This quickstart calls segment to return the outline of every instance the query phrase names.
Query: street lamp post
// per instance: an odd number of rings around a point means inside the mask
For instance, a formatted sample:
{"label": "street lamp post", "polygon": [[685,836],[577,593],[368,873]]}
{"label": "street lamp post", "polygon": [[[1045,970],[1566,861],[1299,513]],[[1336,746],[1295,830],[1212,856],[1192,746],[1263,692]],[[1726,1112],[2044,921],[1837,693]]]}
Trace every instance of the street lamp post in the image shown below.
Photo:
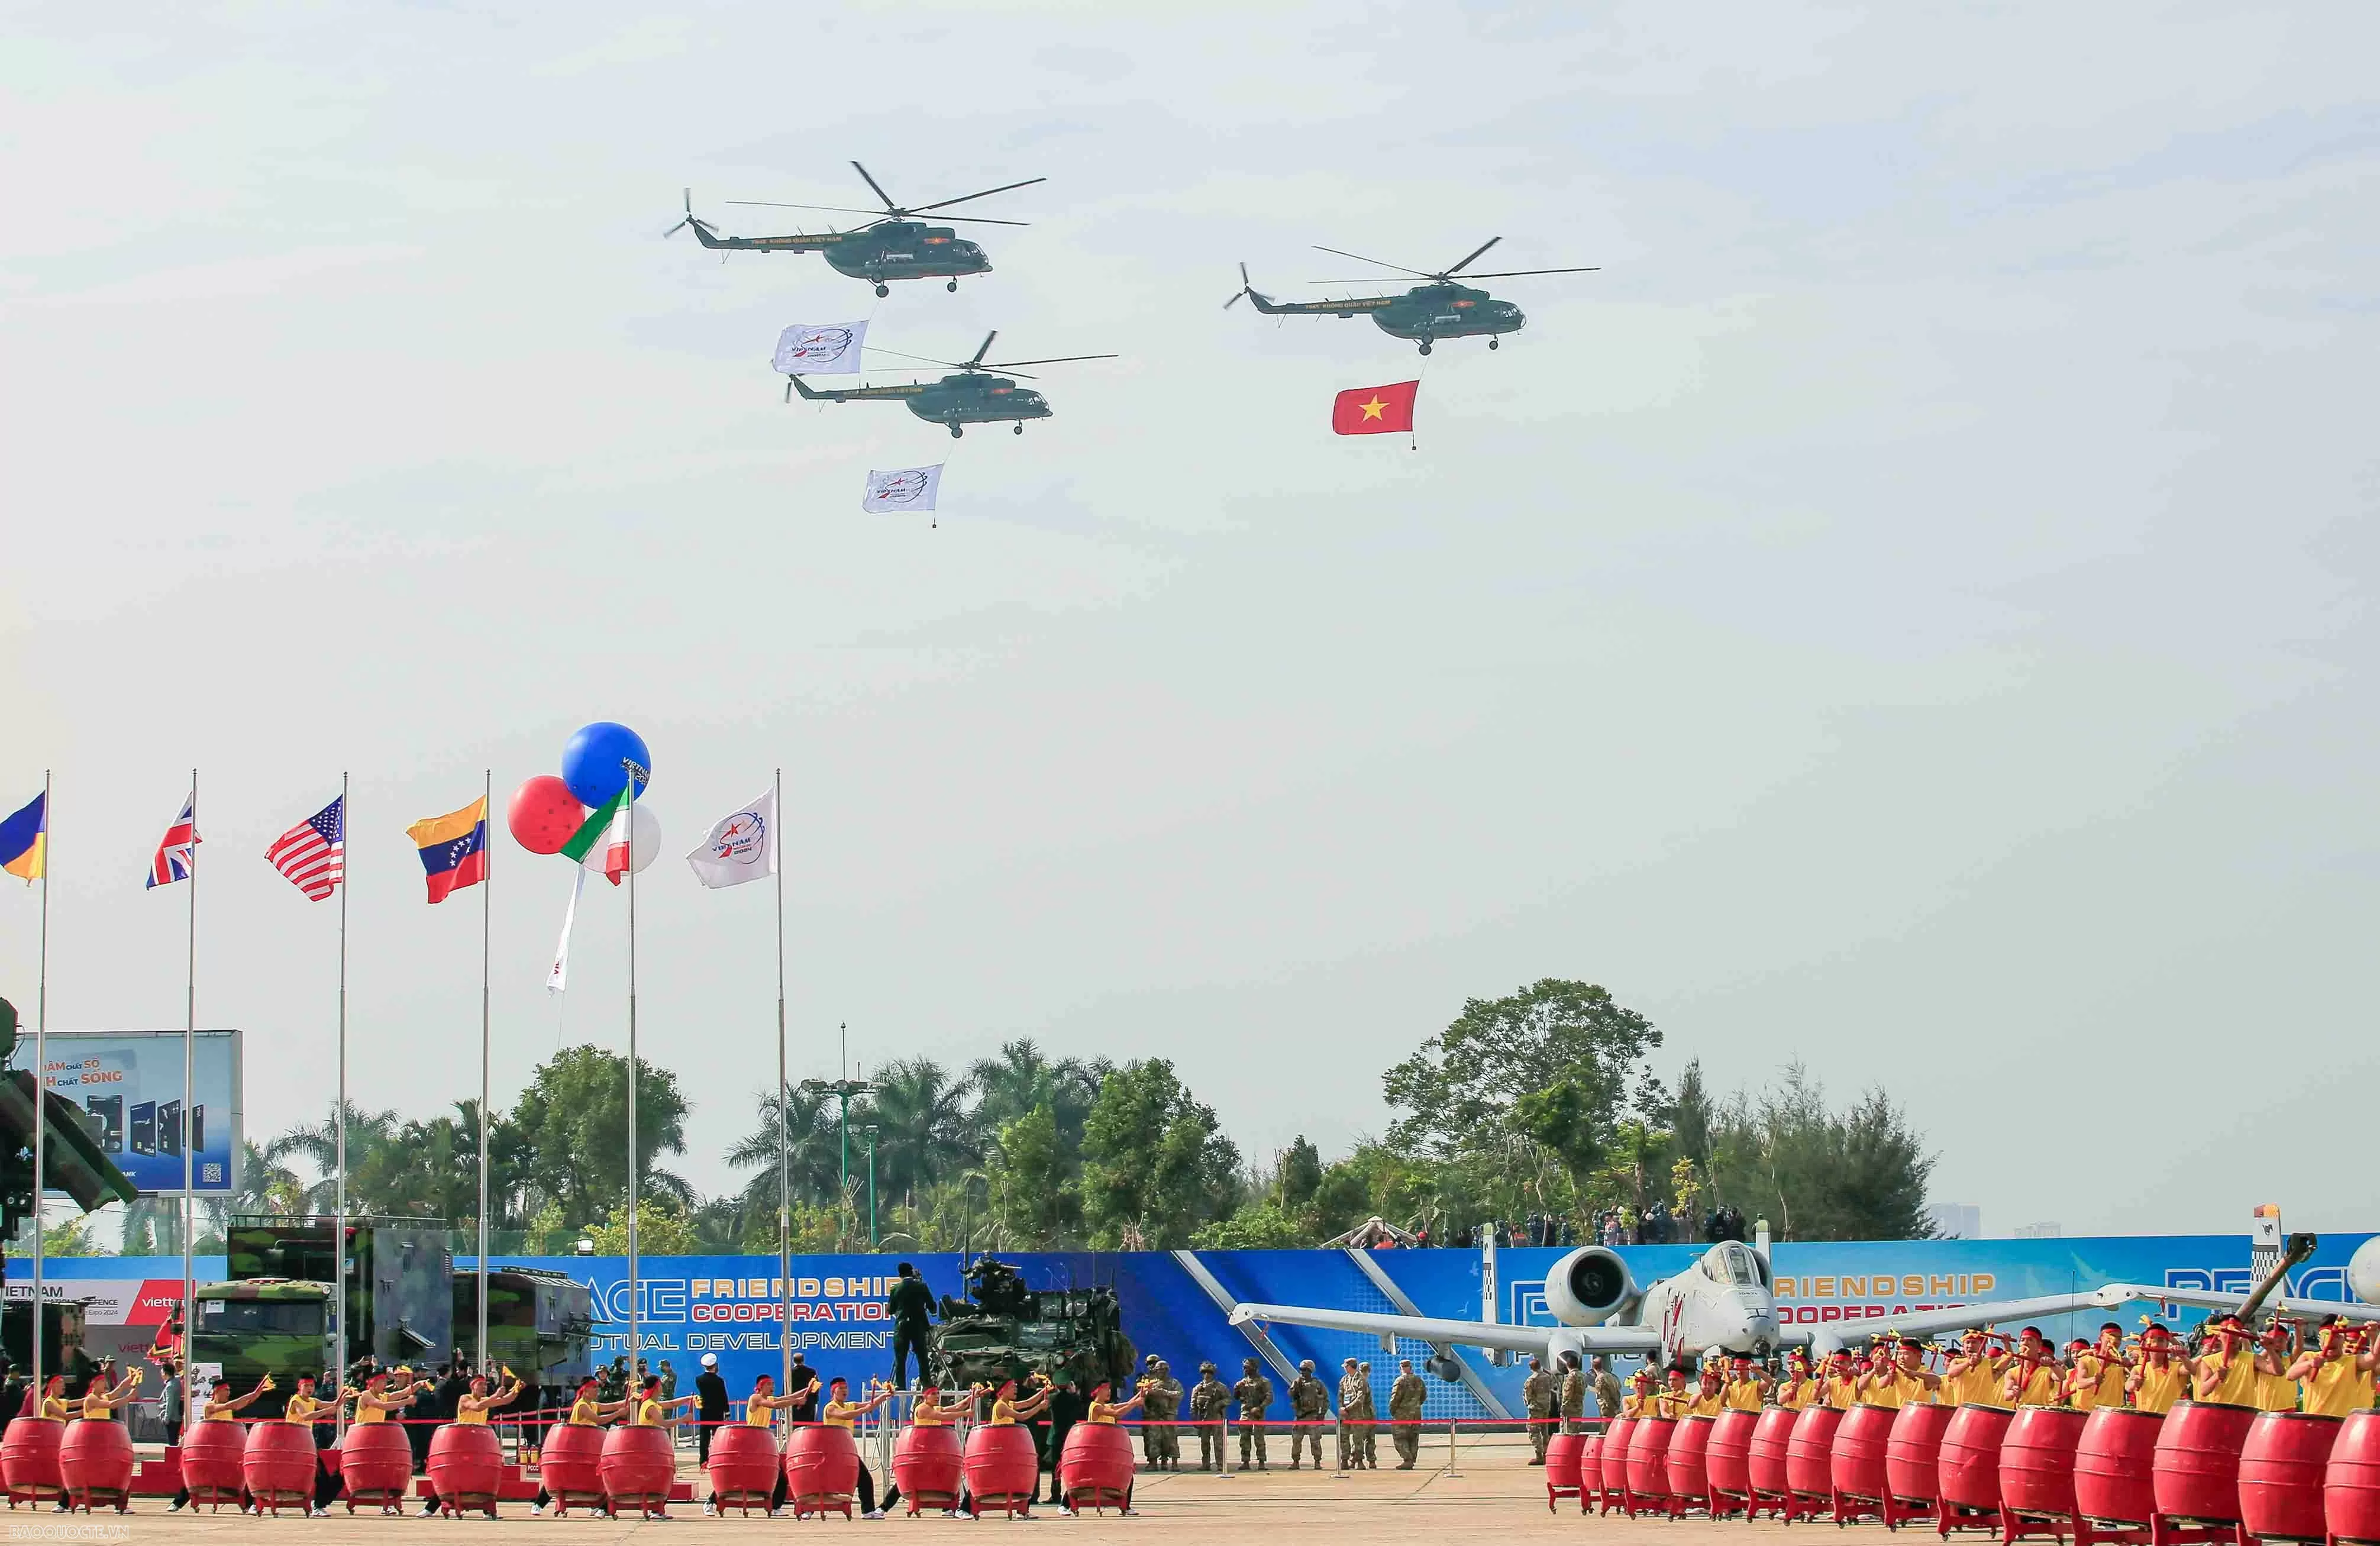
{"label": "street lamp post", "polygon": [[871,1123],[863,1129],[867,1141],[868,1214],[868,1237],[872,1250],[879,1243],[877,1195],[876,1146],[879,1127]]}
{"label": "street lamp post", "polygon": [[[799,1088],[805,1092],[819,1095],[832,1094],[838,1099],[841,1145],[841,1187],[843,1198],[847,1204],[850,1195],[849,1113],[850,1103],[855,1097],[874,1093],[878,1088],[876,1084],[844,1075],[832,1081],[813,1079],[804,1080]],[[850,1066],[847,1057],[847,1022],[841,1026],[844,1057],[839,1072]]]}

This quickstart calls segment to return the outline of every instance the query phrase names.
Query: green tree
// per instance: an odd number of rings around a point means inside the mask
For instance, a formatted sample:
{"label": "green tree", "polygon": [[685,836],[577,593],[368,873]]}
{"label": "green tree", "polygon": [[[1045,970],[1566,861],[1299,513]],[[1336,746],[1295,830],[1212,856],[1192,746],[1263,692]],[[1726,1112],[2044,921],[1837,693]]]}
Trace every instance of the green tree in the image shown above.
{"label": "green tree", "polygon": [[1322,1181],[1323,1171],[1318,1150],[1301,1133],[1291,1146],[1277,1154],[1277,1186],[1279,1207],[1285,1215],[1294,1217],[1308,1210]]}
{"label": "green tree", "polygon": [[[832,1098],[795,1085],[784,1090],[783,1099],[794,1204],[840,1204],[840,1129]],[[726,1159],[731,1167],[749,1172],[739,1193],[747,1213],[768,1218],[773,1250],[774,1224],[780,1201],[780,1163],[779,1100],[764,1091],[756,1100],[756,1126],[729,1150]]]}
{"label": "green tree", "polygon": [[998,1057],[976,1061],[968,1069],[967,1083],[977,1095],[971,1119],[983,1143],[1011,1121],[1044,1107],[1050,1111],[1062,1139],[1070,1147],[1079,1144],[1084,1126],[1109,1065],[1104,1060],[1050,1059],[1029,1037],[1003,1042]]}
{"label": "green tree", "polygon": [[1082,1199],[1074,1159],[1061,1138],[1055,1112],[1044,1105],[1014,1118],[999,1129],[987,1169],[990,1211],[1011,1247],[1044,1248],[1073,1243],[1081,1224]]}
{"label": "green tree", "polygon": [[1388,1103],[1404,1113],[1390,1128],[1390,1142],[1450,1156],[1487,1147],[1515,1130],[1514,1109],[1523,1097],[1566,1083],[1575,1088],[1574,1115],[1602,1142],[1624,1104],[1633,1098],[1640,1106],[1659,1103],[1660,1089],[1644,1064],[1648,1053],[1662,1043],[1660,1034],[1644,1016],[1617,1004],[1605,989],[1590,983],[1546,979],[1498,1001],[1468,1000],[1456,1020],[1383,1077]]}
{"label": "green tree", "polygon": [[[265,1143],[261,1157],[276,1164],[295,1159],[306,1163],[319,1179],[304,1187],[300,1211],[328,1215],[334,1211],[338,1138],[334,1110],[314,1124],[298,1124]],[[346,1143],[349,1177],[372,1161],[377,1150],[395,1140],[402,1124],[395,1110],[370,1112],[350,1102],[346,1107]],[[350,1185],[348,1202],[350,1213],[370,1211]]]}
{"label": "green tree", "polygon": [[[638,1247],[640,1257],[701,1254],[703,1250],[696,1227],[677,1200],[667,1197],[640,1197],[636,1211]],[[599,1255],[625,1255],[627,1249],[626,1210],[623,1209],[589,1231]]]}
{"label": "green tree", "polygon": [[1755,1094],[1741,1092],[1715,1110],[1711,1129],[1712,1167],[1708,1177],[1714,1200],[1737,1206],[1748,1219],[1767,1218],[1779,1240],[1901,1239],[1929,1237],[1932,1226],[1924,1211],[1926,1186],[1934,1163],[1905,1114],[1882,1090],[1871,1090],[1844,1111],[1830,1109],[1822,1085],[1799,1064],[1789,1066],[1779,1083]]}
{"label": "green tree", "polygon": [[[545,1197],[558,1200],[566,1215],[581,1219],[607,1215],[625,1199],[628,1152],[626,1132],[627,1059],[590,1045],[567,1048],[536,1069],[513,1114],[528,1156],[528,1182]],[[690,1192],[682,1180],[654,1165],[656,1156],[685,1152],[683,1121],[687,1108],[674,1073],[639,1060],[638,1081],[639,1171],[649,1190],[684,1199]]]}
{"label": "green tree", "polygon": [[874,1078],[879,1089],[868,1101],[867,1120],[878,1126],[877,1156],[880,1187],[887,1194],[906,1194],[929,1186],[953,1170],[974,1163],[980,1155],[972,1138],[966,1099],[968,1085],[934,1060],[920,1057],[895,1061],[881,1067]]}
{"label": "green tree", "polygon": [[1245,1204],[1229,1217],[1211,1221],[1196,1229],[1191,1238],[1192,1248],[1216,1250],[1296,1248],[1312,1244],[1310,1231],[1271,1197]]}
{"label": "green tree", "polygon": [[1232,1212],[1238,1200],[1239,1151],[1222,1133],[1213,1110],[1192,1098],[1167,1059],[1149,1059],[1127,1064],[1108,1073],[1083,1130],[1083,1193],[1086,1216],[1092,1228],[1094,1243],[1112,1249],[1130,1233],[1148,1248],[1178,1248],[1203,1223]]}

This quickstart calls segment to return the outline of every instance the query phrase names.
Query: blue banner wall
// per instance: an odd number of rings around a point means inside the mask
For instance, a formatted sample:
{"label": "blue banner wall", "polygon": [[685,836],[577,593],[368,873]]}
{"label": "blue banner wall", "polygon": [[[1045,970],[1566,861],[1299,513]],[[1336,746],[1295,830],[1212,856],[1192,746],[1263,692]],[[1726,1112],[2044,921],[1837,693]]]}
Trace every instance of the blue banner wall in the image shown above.
{"label": "blue banner wall", "polygon": [[[2113,1281],[2241,1292],[2249,1285],[2249,1240],[2241,1236],[1778,1245],[1772,1254],[1780,1319],[1789,1326],[1816,1326],[1914,1309],[2082,1290]],[[648,1361],[671,1360],[686,1390],[704,1353],[717,1353],[723,1376],[737,1395],[779,1364],[781,1285],[774,1256],[645,1258],[638,1284],[640,1343]],[[1172,1253],[1026,1253],[1014,1259],[1032,1287],[1112,1285],[1135,1347],[1165,1357],[1186,1385],[1208,1359],[1231,1382],[1254,1347]],[[858,1379],[890,1373],[890,1328],[881,1305],[896,1260],[890,1256],[804,1256],[795,1259],[791,1315],[782,1327],[813,1367]],[[1390,1312],[1390,1300],[1341,1251],[1201,1252],[1196,1259],[1230,1298]],[[1370,1258],[1423,1315],[1479,1319],[1484,1272],[1479,1251],[1439,1249],[1371,1252]],[[1404,1341],[1390,1355],[1366,1336],[1274,1326],[1273,1341],[1292,1359],[1310,1357],[1333,1385],[1342,1357],[1368,1360],[1382,1405],[1398,1357],[1426,1357],[1427,1346]],[[1549,1326],[1542,1279],[1563,1250],[1508,1248],[1497,1253],[1497,1320]],[[607,1325],[603,1356],[625,1351],[626,1286],[624,1258],[498,1258],[567,1273],[589,1284]],[[51,1260],[47,1274],[69,1296],[74,1279],[178,1278],[179,1259],[90,1257]],[[2367,1235],[2325,1236],[2319,1252],[2290,1279],[2289,1292],[2304,1298],[2345,1300],[2347,1260]],[[1626,1247],[1621,1251],[1640,1285],[1691,1266],[1700,1247]],[[1519,1410],[1520,1367],[1492,1367],[1485,1352],[1470,1349],[1466,1357],[1509,1410]],[[960,1292],[960,1259],[948,1253],[908,1255],[937,1296]],[[1431,1381],[1430,1417],[1487,1416],[1466,1388]],[[2095,1312],[2044,1326],[2054,1336],[2090,1335],[2102,1317]],[[2159,1307],[2141,1303],[2116,1313],[2129,1326]],[[212,1282],[224,1270],[220,1258],[201,1260],[200,1279]],[[2188,1325],[2198,1312],[2175,1312],[2168,1320]]]}

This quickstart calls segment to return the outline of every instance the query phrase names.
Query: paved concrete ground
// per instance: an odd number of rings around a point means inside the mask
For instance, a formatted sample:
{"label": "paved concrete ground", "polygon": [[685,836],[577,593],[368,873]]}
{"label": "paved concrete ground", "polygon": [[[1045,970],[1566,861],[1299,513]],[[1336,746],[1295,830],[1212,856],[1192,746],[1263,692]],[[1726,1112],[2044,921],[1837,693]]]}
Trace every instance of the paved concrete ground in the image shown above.
{"label": "paved concrete ground", "polygon": [[673,1521],[529,1518],[526,1505],[509,1505],[501,1521],[426,1521],[336,1513],[328,1520],[244,1518],[234,1514],[164,1516],[162,1502],[143,1501],[127,1519],[0,1512],[0,1540],[264,1541],[283,1539],[333,1546],[370,1542],[509,1539],[569,1543],[686,1537],[739,1539],[886,1537],[889,1543],[1015,1531],[1084,1543],[1114,1541],[1132,1546],[1372,1546],[1399,1542],[1448,1546],[1485,1538],[1501,1546],[1585,1538],[1616,1546],[1660,1541],[1675,1546],[1715,1538],[1736,1541],[1784,1532],[1774,1522],[1682,1523],[1583,1518],[1573,1499],[1548,1513],[1540,1469],[1528,1467],[1526,1443],[1514,1439],[1469,1442],[1457,1453],[1457,1475],[1446,1476],[1447,1445],[1441,1436],[1414,1472],[1385,1469],[1336,1478],[1327,1472],[1272,1470],[1227,1478],[1195,1471],[1139,1476],[1137,1518],[1066,1517],[1040,1509],[1032,1523],[898,1516],[882,1523],[701,1518],[698,1506],[680,1506]]}

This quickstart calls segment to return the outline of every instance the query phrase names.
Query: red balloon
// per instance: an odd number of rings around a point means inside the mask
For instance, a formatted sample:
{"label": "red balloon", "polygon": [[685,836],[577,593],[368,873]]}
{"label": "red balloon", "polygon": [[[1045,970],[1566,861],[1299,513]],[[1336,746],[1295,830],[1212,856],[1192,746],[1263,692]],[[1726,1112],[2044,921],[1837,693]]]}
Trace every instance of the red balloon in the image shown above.
{"label": "red balloon", "polygon": [[516,841],[530,853],[557,854],[584,822],[588,813],[562,778],[550,774],[535,776],[524,782],[512,796],[508,810],[508,827]]}

